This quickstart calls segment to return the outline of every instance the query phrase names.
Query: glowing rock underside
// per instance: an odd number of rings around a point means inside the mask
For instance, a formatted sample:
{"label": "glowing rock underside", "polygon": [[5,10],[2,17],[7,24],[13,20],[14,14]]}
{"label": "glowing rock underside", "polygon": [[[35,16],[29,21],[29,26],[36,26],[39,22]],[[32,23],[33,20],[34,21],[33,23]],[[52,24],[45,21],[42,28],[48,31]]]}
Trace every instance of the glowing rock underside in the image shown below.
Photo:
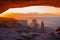
{"label": "glowing rock underside", "polygon": [[20,7],[31,6],[34,5],[32,6],[39,5],[43,6],[41,5],[45,6],[49,6],[60,7],[60,0],[1,0],[0,3],[0,13],[1,13],[8,9],[9,8],[13,8]]}

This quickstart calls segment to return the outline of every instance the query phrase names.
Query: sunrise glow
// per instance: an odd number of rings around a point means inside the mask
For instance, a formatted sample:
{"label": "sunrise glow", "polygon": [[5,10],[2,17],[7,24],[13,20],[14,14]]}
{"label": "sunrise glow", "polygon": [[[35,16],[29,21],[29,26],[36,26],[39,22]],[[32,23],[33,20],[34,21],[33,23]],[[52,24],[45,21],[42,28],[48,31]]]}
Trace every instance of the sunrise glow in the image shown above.
{"label": "sunrise glow", "polygon": [[28,6],[28,7],[16,8],[10,8],[4,12],[3,13],[3,14],[11,12],[16,13],[25,13],[26,14],[32,12],[30,13],[36,12],[40,14],[49,13],[53,14],[57,14],[60,15],[60,8],[58,8],[50,6]]}

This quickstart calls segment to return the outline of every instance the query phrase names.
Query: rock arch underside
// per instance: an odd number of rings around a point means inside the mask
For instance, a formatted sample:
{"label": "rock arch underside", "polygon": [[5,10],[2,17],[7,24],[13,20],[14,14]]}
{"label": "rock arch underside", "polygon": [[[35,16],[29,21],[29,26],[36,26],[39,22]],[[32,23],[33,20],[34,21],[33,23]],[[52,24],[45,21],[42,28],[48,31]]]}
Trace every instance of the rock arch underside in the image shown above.
{"label": "rock arch underside", "polygon": [[60,7],[60,0],[0,0],[0,13],[1,13],[10,8],[15,8],[20,7],[18,8],[22,7],[31,6],[33,5],[34,6],[38,5],[45,6],[49,6]]}

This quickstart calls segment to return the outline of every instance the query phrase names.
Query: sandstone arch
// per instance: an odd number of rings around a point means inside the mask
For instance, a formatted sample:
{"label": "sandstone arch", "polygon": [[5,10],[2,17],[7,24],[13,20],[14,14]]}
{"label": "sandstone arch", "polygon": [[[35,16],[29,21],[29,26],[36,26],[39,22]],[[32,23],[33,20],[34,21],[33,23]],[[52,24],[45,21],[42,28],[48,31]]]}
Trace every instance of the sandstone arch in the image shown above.
{"label": "sandstone arch", "polygon": [[23,7],[33,5],[42,5],[45,6],[43,5],[48,6],[60,7],[60,0],[0,0],[0,13],[1,13],[6,10],[10,8]]}

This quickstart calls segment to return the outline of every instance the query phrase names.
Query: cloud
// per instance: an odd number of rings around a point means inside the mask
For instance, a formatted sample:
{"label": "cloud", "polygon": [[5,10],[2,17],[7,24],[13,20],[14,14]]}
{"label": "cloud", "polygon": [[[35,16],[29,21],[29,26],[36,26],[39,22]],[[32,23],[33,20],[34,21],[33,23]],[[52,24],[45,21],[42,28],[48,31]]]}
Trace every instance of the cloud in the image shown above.
{"label": "cloud", "polygon": [[10,12],[19,13],[27,13],[32,12],[45,13],[54,13],[52,14],[60,13],[60,8],[58,8],[50,6],[28,6],[28,7],[16,8],[10,8],[6,11],[2,13],[6,13]]}

